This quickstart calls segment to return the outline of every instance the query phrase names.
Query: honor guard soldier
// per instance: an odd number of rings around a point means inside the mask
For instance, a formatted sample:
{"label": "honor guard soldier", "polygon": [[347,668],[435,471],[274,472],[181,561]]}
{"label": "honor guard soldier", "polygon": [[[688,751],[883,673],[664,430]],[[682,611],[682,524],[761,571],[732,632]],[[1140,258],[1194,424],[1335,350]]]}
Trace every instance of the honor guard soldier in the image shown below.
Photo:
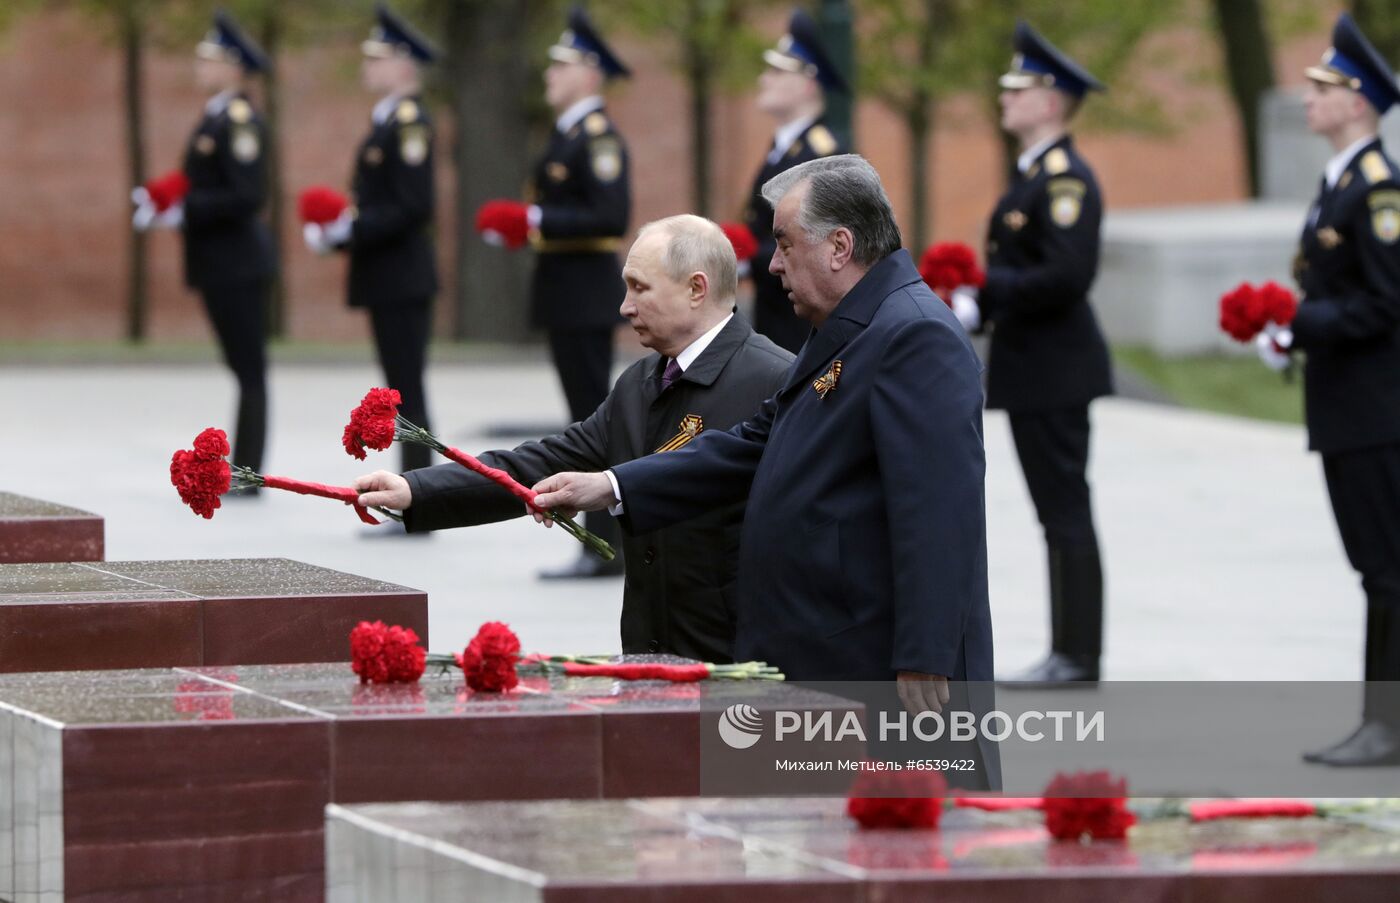
{"label": "honor guard soldier", "polygon": [[1258,338],[1260,356],[1280,370],[1295,350],[1305,353],[1304,394],[1310,448],[1320,453],[1333,511],[1348,558],[1360,575],[1367,602],[1364,672],[1366,683],[1361,726],[1341,743],[1303,756],[1307,761],[1335,766],[1400,764],[1400,726],[1393,689],[1400,680],[1400,174],[1378,138],[1379,119],[1400,97],[1391,68],[1345,13],[1335,24],[1331,46],[1318,65],[1305,70],[1310,83],[1304,99],[1309,130],[1328,139],[1335,155],[1326,165],[1321,187],[1303,230],[1294,271],[1303,295],[1290,329],[1271,330]]}
{"label": "honor guard soldier", "polygon": [[[610,389],[614,331],[622,321],[618,311],[625,293],[618,254],[630,219],[630,180],[626,145],[604,109],[603,89],[606,82],[631,75],[629,70],[609,48],[581,8],[573,8],[566,29],[549,51],[551,62],[545,73],[546,100],[557,118],[546,153],[534,170],[531,204],[496,200],[483,207],[478,223],[487,238],[526,235],[537,256],[531,294],[533,323],[547,330],[551,351],[573,422],[585,421],[607,397]],[[620,558],[608,563],[583,551],[572,565],[542,573],[545,579],[619,575],[624,571]],[[613,519],[603,512],[588,515],[587,528],[617,546],[621,535]]]}
{"label": "honor guard soldier", "polygon": [[846,93],[849,87],[821,44],[816,24],[805,11],[793,11],[788,30],[775,47],[764,52],[765,70],[759,77],[757,107],[776,122],[775,137],[755,178],[742,219],[759,246],[749,268],[754,288],[754,329],[795,354],[806,340],[811,325],[797,316],[779,278],[767,270],[776,246],[772,233],[773,209],[762,197],[761,187],[777,174],[809,160],[848,152],[823,121],[826,91]]}
{"label": "honor guard soldier", "polygon": [[986,238],[987,275],[984,288],[959,287],[952,295],[953,310],[970,331],[984,328],[991,333],[988,368],[987,407],[1007,410],[1015,447],[1046,540],[1051,614],[1051,650],[1047,658],[1012,680],[1012,685],[1059,685],[1098,681],[1103,629],[1103,578],[1086,474],[1090,444],[1090,401],[1113,392],[1109,352],[1087,296],[1098,271],[1102,201],[1096,178],[1068,135],[1068,123],[1087,93],[1104,88],[1090,74],[1021,21],[1014,32],[1014,56],[1010,70],[1000,78],[1001,126],[1017,138],[1021,151],[1012,185],[995,207]]}
{"label": "honor guard soldier", "polygon": [[[362,46],[364,87],[382,97],[373,109],[371,130],[360,145],[355,162],[351,208],[323,229],[310,223],[305,233],[308,246],[320,253],[335,247],[349,253],[348,302],[351,307],[368,308],[378,356],[388,384],[402,394],[401,413],[414,423],[429,429],[424,378],[433,300],[439,286],[432,233],[434,210],[433,124],[421,99],[422,68],[437,59],[436,50],[401,18],[380,5],[375,26]],[[403,470],[428,466],[432,450],[402,443]]]}
{"label": "honor guard soldier", "polygon": [[265,139],[263,124],[244,92],[248,76],[267,71],[268,58],[227,14],[217,13],[210,33],[196,47],[195,77],[200,87],[211,96],[191,137],[182,164],[187,187],[183,199],[158,212],[156,202],[144,187],[133,192],[137,206],[132,223],[140,230],[157,227],[182,229],[184,244],[184,264],[186,284],[200,294],[228,366],[234,372],[239,389],[232,463],[261,471],[264,451],[267,415],[265,310],[269,287],[276,265],[270,232],[259,216],[266,200]]}

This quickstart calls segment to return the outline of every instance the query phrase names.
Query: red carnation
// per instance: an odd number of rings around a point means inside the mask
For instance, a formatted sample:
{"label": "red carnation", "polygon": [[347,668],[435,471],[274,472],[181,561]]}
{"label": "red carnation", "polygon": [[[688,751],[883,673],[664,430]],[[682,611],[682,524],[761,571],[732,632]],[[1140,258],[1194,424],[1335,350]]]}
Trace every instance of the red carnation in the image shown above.
{"label": "red carnation", "polygon": [[182,501],[197,514],[207,519],[212,518],[214,510],[221,507],[221,497],[231,487],[231,470],[225,456],[230,452],[227,437],[221,429],[209,428],[201,432],[195,441],[193,450],[178,450],[172,456],[170,467],[170,478]]}
{"label": "red carnation", "polygon": [[1269,321],[1284,326],[1290,325],[1297,311],[1297,299],[1292,291],[1274,281],[1268,281],[1258,288],[1260,303]]}
{"label": "red carnation", "polygon": [[489,239],[494,236],[509,249],[521,248],[527,241],[529,230],[527,205],[514,200],[493,200],[485,202],[479,209],[476,218],[476,231]]}
{"label": "red carnation", "polygon": [[1086,834],[1095,839],[1124,839],[1129,827],[1135,823],[1135,817],[1126,807],[1126,779],[1113,779],[1107,771],[1058,773],[1045,789],[1043,806],[1047,830],[1057,839],[1078,840]]}
{"label": "red carnation", "polygon": [[1271,322],[1284,327],[1292,322],[1297,308],[1297,300],[1292,291],[1270,280],[1257,288],[1249,283],[1243,283],[1221,296],[1219,310],[1219,321],[1221,329],[1239,342],[1250,342]]}
{"label": "red carnation", "polygon": [[721,224],[721,229],[732,245],[736,257],[739,262],[746,262],[751,260],[758,251],[758,241],[751,231],[745,224],[737,222],[728,222]]}
{"label": "red carnation", "polygon": [[516,667],[521,647],[518,637],[506,624],[499,622],[489,622],[484,624],[462,653],[456,655],[456,662],[464,673],[468,687],[477,691],[502,692],[512,690],[519,682]]}
{"label": "red carnation", "polygon": [[901,770],[897,771],[861,771],[854,782],[847,801],[847,814],[858,822],[862,828],[937,828],[948,785],[942,774],[936,771]]}
{"label": "red carnation", "polygon": [[380,621],[370,622],[362,621],[351,631],[350,640],[353,672],[360,676],[360,683],[406,683],[419,680],[425,668],[426,652],[418,645],[419,638],[414,630],[396,626],[389,626]]}
{"label": "red carnation", "polygon": [[954,289],[965,285],[980,288],[985,282],[985,274],[978,265],[976,254],[969,245],[959,242],[940,242],[929,246],[921,257],[919,268],[921,276],[933,291],[946,301]]}
{"label": "red carnation", "polygon": [[397,389],[385,388],[372,388],[351,413],[349,422],[343,430],[342,442],[346,452],[360,460],[366,459],[365,449],[386,450],[394,441],[398,407],[401,403],[401,396]]}
{"label": "red carnation", "polygon": [[158,212],[164,212],[184,199],[190,189],[190,181],[184,172],[176,170],[152,179],[146,182],[144,187],[152,204]]}
{"label": "red carnation", "polygon": [[325,225],[337,220],[349,205],[348,198],[340,192],[328,186],[319,185],[306,188],[298,197],[298,212],[302,222]]}

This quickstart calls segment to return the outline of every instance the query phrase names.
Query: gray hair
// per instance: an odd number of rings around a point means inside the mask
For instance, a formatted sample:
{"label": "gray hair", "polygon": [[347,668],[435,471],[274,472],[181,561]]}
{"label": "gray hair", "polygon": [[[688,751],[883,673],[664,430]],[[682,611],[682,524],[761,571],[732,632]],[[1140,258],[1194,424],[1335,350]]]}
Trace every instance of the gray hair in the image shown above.
{"label": "gray hair", "polygon": [[737,262],[732,244],[719,226],[710,220],[691,214],[682,214],[647,223],[639,229],[637,239],[656,231],[668,238],[662,256],[662,265],[670,279],[684,283],[694,272],[703,272],[708,278],[711,301],[731,306],[737,293]]}
{"label": "gray hair", "polygon": [[768,180],[761,189],[763,198],[775,209],[786,194],[800,183],[810,182],[810,187],[798,211],[795,223],[812,239],[823,240],[842,227],[849,229],[853,237],[853,261],[864,266],[872,266],[902,246],[902,238],[887,195],[875,169],[859,154],[845,154],[812,160],[794,167]]}

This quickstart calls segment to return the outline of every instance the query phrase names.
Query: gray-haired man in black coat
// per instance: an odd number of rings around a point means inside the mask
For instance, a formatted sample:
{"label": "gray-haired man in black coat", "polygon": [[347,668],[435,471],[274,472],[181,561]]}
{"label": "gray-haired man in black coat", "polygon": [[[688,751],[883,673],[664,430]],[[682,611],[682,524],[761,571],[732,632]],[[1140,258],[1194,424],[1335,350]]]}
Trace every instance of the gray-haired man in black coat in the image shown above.
{"label": "gray-haired man in black coat", "polygon": [[[734,252],[718,225],[698,217],[683,214],[642,228],[622,271],[627,293],[620,310],[652,353],[627,369],[595,413],[558,435],[480,456],[485,463],[505,470],[527,485],[564,470],[601,470],[659,451],[672,453],[703,433],[725,430],[753,415],[781,386],[793,356],[757,333],[733,310],[737,279]],[[624,542],[626,577],[621,628],[623,651],[631,653],[667,652],[711,662],[732,661],[736,606],[735,587],[744,500],[737,499],[684,523],[630,535]],[[399,475],[380,471],[356,480],[365,502],[403,509],[409,532],[496,522],[527,513],[515,497],[484,478],[452,463]]]}

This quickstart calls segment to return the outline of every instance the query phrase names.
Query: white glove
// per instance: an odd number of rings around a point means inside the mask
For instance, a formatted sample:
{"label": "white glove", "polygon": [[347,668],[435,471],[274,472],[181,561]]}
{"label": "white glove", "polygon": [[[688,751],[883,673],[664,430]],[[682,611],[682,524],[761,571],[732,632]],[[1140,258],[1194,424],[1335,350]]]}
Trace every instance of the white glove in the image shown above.
{"label": "white glove", "polygon": [[330,242],[326,239],[325,230],[320,224],[308,222],[303,227],[303,237],[306,247],[314,253],[321,255],[329,254],[332,249]]}
{"label": "white glove", "polygon": [[504,236],[499,232],[493,229],[486,229],[481,232],[481,239],[487,244],[493,247],[505,247],[505,242]]}
{"label": "white glove", "polygon": [[1267,329],[1255,338],[1256,350],[1261,361],[1272,370],[1280,372],[1288,368],[1292,359],[1286,349],[1291,345],[1292,339],[1291,332],[1285,329],[1275,335],[1271,335]]}
{"label": "white glove", "polygon": [[953,291],[951,298],[953,312],[965,329],[970,333],[979,328],[982,322],[981,318],[980,307],[977,300],[978,290],[972,286],[960,286]]}
{"label": "white glove", "polygon": [[158,215],[145,187],[137,186],[131,193],[132,202],[136,205],[132,218],[132,225],[139,232],[144,232],[149,229]]}
{"label": "white glove", "polygon": [[154,225],[164,228],[173,229],[179,229],[183,223],[183,203],[177,203],[166,210],[156,215]]}
{"label": "white glove", "polygon": [[330,247],[334,248],[347,244],[350,240],[354,222],[352,212],[348,208],[339,215],[337,219],[324,227],[324,236]]}

